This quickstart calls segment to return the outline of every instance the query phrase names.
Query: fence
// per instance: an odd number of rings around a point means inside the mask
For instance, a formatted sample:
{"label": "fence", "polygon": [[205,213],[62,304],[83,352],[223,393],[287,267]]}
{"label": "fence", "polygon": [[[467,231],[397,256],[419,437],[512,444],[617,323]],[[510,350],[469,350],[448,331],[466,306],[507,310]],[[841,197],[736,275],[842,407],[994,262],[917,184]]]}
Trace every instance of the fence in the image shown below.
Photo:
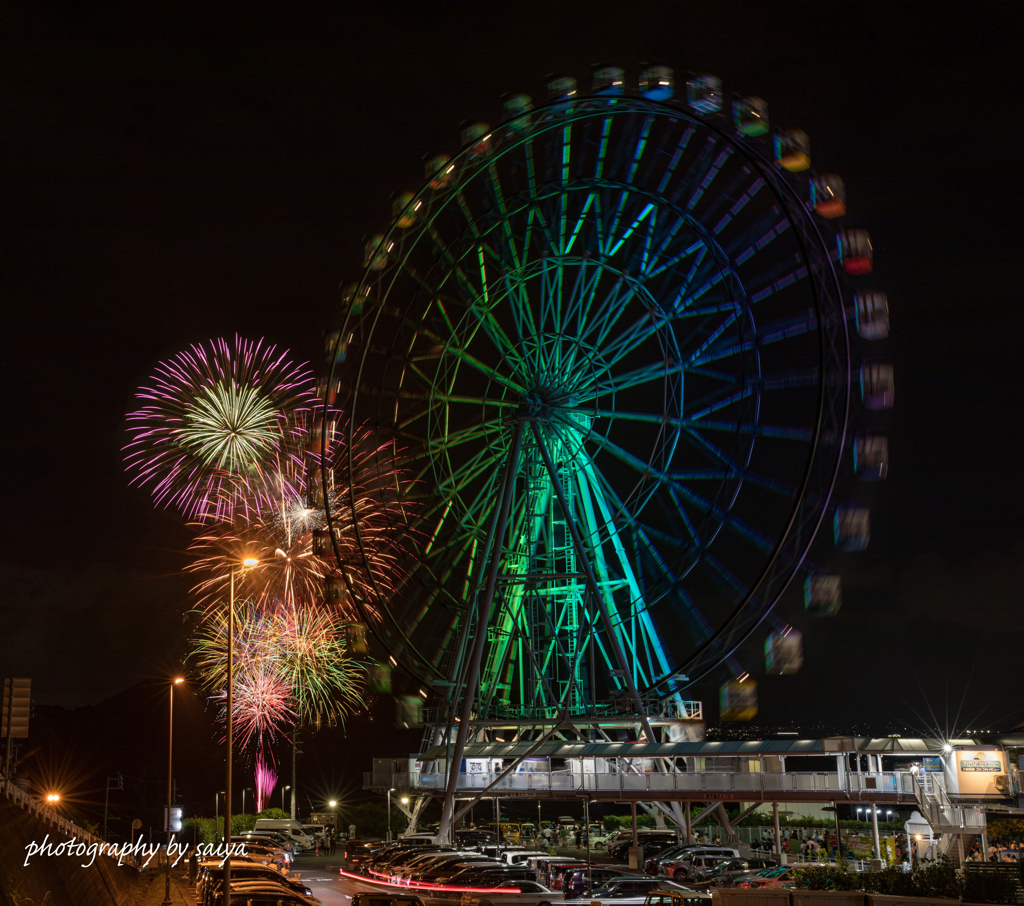
{"label": "fence", "polygon": [[[660,793],[672,792],[709,793],[749,793],[752,797],[777,798],[777,794],[815,793],[820,794],[884,794],[910,797],[915,795],[913,775],[902,772],[846,775],[842,780],[837,773],[690,772],[670,773],[666,772],[628,773],[523,772],[517,771],[500,778],[498,772],[464,773],[459,775],[457,789],[461,791],[484,790],[493,783],[495,792],[579,792]],[[385,775],[364,773],[364,787],[384,786],[407,789],[444,790],[447,780],[446,774],[406,772]]]}
{"label": "fence", "polygon": [[5,797],[21,807],[35,814],[42,820],[53,826],[58,830],[76,839],[90,844],[94,843],[102,845],[104,841],[85,830],[71,821],[57,814],[53,807],[41,803],[11,782],[5,779],[0,781]]}

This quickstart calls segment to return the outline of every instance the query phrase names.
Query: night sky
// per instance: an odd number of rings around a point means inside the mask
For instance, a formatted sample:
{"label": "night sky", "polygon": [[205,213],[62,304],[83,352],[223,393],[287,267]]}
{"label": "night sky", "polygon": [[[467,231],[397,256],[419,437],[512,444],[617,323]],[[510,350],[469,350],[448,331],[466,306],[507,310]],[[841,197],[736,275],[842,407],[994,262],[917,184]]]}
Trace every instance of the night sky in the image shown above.
{"label": "night sky", "polygon": [[501,94],[521,90],[541,99],[545,74],[561,70],[588,84],[591,63],[616,62],[635,80],[642,60],[721,76],[726,91],[765,97],[775,123],[799,126],[810,135],[815,166],[844,176],[852,215],[872,231],[878,285],[889,293],[896,382],[889,477],[874,507],[870,550],[844,562],[845,604],[837,619],[808,625],[803,673],[760,683],[764,721],[895,721],[924,731],[964,708],[957,726],[1009,728],[1024,719],[1020,682],[1024,532],[1021,520],[1022,310],[1021,52],[1024,11],[1019,4],[653,4],[619,3],[224,4],[5,4],[0,21],[0,285],[4,312],[0,652],[3,675],[32,676],[37,703],[87,705],[175,669],[182,655],[188,580],[180,575],[189,534],[175,515],[154,510],[147,494],[129,490],[121,463],[124,420],[134,389],[158,363],[189,344],[218,336],[265,337],[316,364],[323,330],[339,306],[338,284],[357,275],[362,240],[386,226],[392,193],[418,186],[426,152],[456,150],[462,120],[499,118]]}

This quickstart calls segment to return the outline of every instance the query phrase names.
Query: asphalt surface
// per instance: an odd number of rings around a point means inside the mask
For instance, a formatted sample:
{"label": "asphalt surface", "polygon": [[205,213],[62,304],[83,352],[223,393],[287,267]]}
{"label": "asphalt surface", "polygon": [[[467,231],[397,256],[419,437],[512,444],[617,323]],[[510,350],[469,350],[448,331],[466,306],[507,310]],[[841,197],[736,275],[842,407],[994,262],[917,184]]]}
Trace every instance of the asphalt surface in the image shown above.
{"label": "asphalt surface", "polygon": [[[334,856],[301,855],[293,865],[292,874],[298,874],[311,889],[316,897],[322,900],[326,906],[348,906],[353,895],[361,890],[359,883],[343,877],[338,873],[342,863],[340,852]],[[563,855],[578,857],[582,854],[572,850],[566,850]],[[584,850],[581,857],[587,858]]]}

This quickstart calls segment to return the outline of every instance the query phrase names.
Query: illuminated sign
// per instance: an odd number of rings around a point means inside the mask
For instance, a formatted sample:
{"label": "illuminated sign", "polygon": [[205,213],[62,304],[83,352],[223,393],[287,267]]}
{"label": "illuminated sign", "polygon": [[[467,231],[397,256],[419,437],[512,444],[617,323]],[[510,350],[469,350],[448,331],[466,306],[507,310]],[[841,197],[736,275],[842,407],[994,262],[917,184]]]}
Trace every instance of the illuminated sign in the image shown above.
{"label": "illuminated sign", "polygon": [[968,773],[1002,773],[1002,765],[1000,761],[979,759],[979,757],[974,759],[964,759],[959,762],[960,771]]}

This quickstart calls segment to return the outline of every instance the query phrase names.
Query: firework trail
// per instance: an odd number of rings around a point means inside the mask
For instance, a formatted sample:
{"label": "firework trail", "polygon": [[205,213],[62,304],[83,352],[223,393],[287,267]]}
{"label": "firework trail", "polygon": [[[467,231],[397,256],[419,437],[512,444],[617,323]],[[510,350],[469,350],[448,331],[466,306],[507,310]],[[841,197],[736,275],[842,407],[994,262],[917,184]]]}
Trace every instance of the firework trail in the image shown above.
{"label": "firework trail", "polygon": [[262,812],[267,805],[278,781],[278,775],[264,759],[262,752],[257,755],[255,769],[256,813]]}
{"label": "firework trail", "polygon": [[125,448],[125,461],[132,483],[150,489],[157,504],[175,508],[188,518],[200,520],[229,519],[238,514],[256,513],[274,504],[281,461],[288,459],[288,448],[303,445],[305,431],[299,419],[316,405],[315,381],[307,366],[294,364],[287,353],[270,346],[236,337],[233,344],[223,338],[194,346],[158,366],[149,386],[140,388],[135,395],[144,405],[127,416],[127,429],[132,438]]}

